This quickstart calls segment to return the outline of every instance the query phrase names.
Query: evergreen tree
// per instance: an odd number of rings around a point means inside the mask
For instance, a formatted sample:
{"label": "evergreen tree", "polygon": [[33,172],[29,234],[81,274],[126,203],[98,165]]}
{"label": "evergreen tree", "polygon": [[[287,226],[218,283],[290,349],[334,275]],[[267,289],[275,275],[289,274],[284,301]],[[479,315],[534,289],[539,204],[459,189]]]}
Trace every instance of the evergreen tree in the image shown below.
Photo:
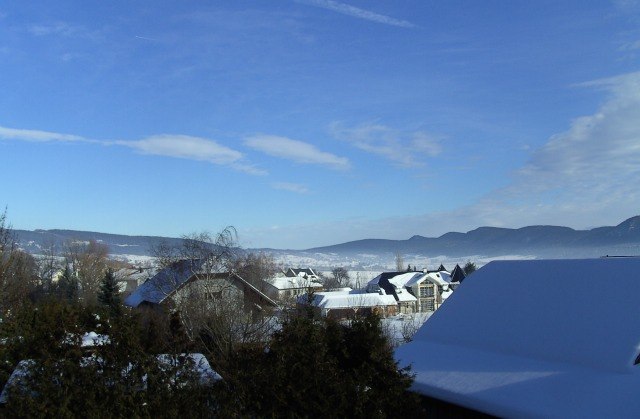
{"label": "evergreen tree", "polygon": [[98,295],[98,301],[100,303],[108,308],[112,315],[119,315],[122,311],[122,305],[120,295],[120,291],[114,274],[112,270],[108,269],[102,281]]}
{"label": "evergreen tree", "polygon": [[[14,367],[22,360],[29,360],[22,363],[20,383],[10,386],[8,402],[0,411],[0,417],[89,417],[93,418],[128,417],[212,417],[214,412],[213,390],[199,381],[199,373],[194,362],[185,357],[176,356],[171,359],[146,352],[140,340],[142,325],[133,313],[124,312],[119,316],[110,318],[108,313],[97,318],[92,308],[61,301],[49,300],[32,307],[27,305],[9,322],[0,323],[0,336],[20,336],[22,339],[11,339],[0,353],[0,377],[5,381],[11,371],[5,370],[5,366]],[[86,330],[93,330],[100,325],[96,322],[111,324],[108,340],[93,347],[82,347],[82,336]]]}
{"label": "evergreen tree", "polygon": [[393,357],[393,351],[382,331],[379,318],[375,316],[352,320],[349,325],[326,319],[319,319],[304,315],[298,315],[286,320],[281,329],[275,333],[267,348],[244,348],[235,354],[223,375],[226,387],[221,400],[221,416],[276,417],[284,415],[291,417],[356,417],[369,418],[392,417],[420,417],[424,415],[417,395],[408,391],[413,379],[407,369],[399,369]]}
{"label": "evergreen tree", "polygon": [[175,354],[183,352],[188,352],[192,349],[193,345],[188,337],[178,310],[171,313],[169,324],[169,329],[170,335],[169,339],[170,349]]}
{"label": "evergreen tree", "polygon": [[78,283],[76,278],[72,270],[68,264],[65,264],[65,268],[61,276],[58,281],[57,286],[57,290],[60,297],[69,301],[76,301],[78,294]]}
{"label": "evergreen tree", "polygon": [[477,267],[475,263],[470,261],[469,261],[464,265],[463,269],[464,273],[468,276],[477,270]]}

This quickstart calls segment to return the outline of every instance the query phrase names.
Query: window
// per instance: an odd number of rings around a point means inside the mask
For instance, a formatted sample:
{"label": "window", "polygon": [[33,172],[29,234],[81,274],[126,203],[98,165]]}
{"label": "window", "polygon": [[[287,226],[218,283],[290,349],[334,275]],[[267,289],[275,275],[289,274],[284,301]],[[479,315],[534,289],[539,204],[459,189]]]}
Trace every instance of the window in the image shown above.
{"label": "window", "polygon": [[420,292],[420,297],[432,297],[434,294],[434,290],[432,285],[429,285],[425,286],[421,286],[420,289],[419,294]]}
{"label": "window", "polygon": [[434,311],[435,309],[434,300],[432,299],[428,299],[430,300],[426,300],[423,302],[424,306],[423,306],[425,311]]}

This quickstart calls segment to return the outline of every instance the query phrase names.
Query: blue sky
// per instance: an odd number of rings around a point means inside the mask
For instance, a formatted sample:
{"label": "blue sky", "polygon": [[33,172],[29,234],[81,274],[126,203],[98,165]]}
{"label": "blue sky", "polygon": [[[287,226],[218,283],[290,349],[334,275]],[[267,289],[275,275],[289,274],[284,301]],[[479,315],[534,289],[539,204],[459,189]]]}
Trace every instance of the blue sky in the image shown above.
{"label": "blue sky", "polygon": [[640,211],[640,1],[426,1],[240,0],[231,2],[163,1],[36,1],[0,3],[0,199],[15,229],[63,228],[127,234],[174,236],[235,225],[245,247],[306,248],[365,238],[405,239],[415,234],[435,237],[448,231],[465,231],[484,225],[515,227],[537,224],[567,225],[576,228],[615,224]]}

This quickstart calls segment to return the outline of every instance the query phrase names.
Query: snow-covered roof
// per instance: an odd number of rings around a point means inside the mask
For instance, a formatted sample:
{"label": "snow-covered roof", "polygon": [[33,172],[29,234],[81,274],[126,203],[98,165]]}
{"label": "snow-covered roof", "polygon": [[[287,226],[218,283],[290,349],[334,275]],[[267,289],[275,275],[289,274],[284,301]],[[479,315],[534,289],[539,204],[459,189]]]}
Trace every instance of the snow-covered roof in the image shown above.
{"label": "snow-covered roof", "polygon": [[397,302],[414,302],[418,299],[406,290],[405,290],[400,289],[396,291],[396,294],[398,298]]}
{"label": "snow-covered roof", "polygon": [[388,279],[388,280],[396,289],[405,287],[407,283],[416,277],[423,276],[422,272],[409,272],[397,275],[396,275]]}
{"label": "snow-covered roof", "polygon": [[[454,292],[448,300],[422,327],[411,342],[398,348],[395,354],[401,366],[411,364],[416,375],[413,389],[419,393],[501,417],[640,417],[640,398],[636,396],[640,383],[640,365],[633,365],[640,349],[640,258],[604,259],[493,261],[474,273],[474,279]],[[616,293],[603,288],[603,283],[615,284]]]}
{"label": "snow-covered roof", "polygon": [[138,287],[134,292],[125,299],[125,304],[132,307],[136,307],[143,302],[148,302],[158,304],[165,300],[171,294],[181,287],[196,273],[200,271],[205,262],[202,258],[195,260],[182,260],[177,262],[170,267],[163,269]]}
{"label": "snow-covered roof", "polygon": [[370,307],[398,305],[395,299],[392,295],[383,295],[375,293],[364,293],[357,291],[346,292],[344,291],[338,291],[334,292],[326,292],[316,293],[311,305],[324,309],[349,308]]}
{"label": "snow-covered roof", "polygon": [[[404,274],[404,272],[383,272],[368,282],[368,285],[378,285],[382,279],[386,279],[388,280],[396,276]],[[415,272],[411,272],[414,273],[415,275]]]}
{"label": "snow-covered roof", "polygon": [[318,282],[307,279],[300,276],[294,277],[286,277],[277,277],[273,278],[268,282],[272,285],[279,290],[293,289],[308,288],[310,287],[315,288],[322,288],[322,284]]}
{"label": "snow-covered roof", "polygon": [[450,276],[445,272],[429,272],[431,273],[426,273],[415,276],[406,282],[404,286],[408,287],[412,287],[418,285],[427,280],[440,286],[444,286],[449,284]]}

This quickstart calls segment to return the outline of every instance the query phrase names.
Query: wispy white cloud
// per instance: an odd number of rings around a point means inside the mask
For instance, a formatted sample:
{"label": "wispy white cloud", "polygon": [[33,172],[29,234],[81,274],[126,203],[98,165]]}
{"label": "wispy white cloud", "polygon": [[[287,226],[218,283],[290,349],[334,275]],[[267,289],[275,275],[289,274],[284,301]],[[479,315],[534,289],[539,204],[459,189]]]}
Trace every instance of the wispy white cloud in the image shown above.
{"label": "wispy white cloud", "polygon": [[626,218],[640,213],[640,191],[637,186],[640,182],[640,90],[640,72],[637,72],[581,84],[583,88],[601,88],[607,96],[602,105],[592,114],[576,118],[566,131],[551,136],[543,146],[533,151],[527,163],[514,173],[511,183],[506,187],[488,194],[474,205],[440,216],[441,223],[451,225],[455,219],[466,222],[469,227],[483,225],[506,226],[510,227],[537,224],[567,225],[576,228],[585,228],[596,225],[612,225]]}
{"label": "wispy white cloud", "polygon": [[406,28],[412,28],[416,26],[412,23],[407,21],[398,19],[363,9],[344,3],[332,0],[298,0],[298,2],[322,8],[357,18],[383,24]]}
{"label": "wispy white cloud", "polygon": [[158,155],[200,161],[204,161],[220,165],[227,165],[233,168],[250,174],[261,175],[267,174],[265,171],[242,162],[244,157],[242,153],[225,146],[219,144],[215,141],[203,138],[184,135],[174,135],[164,134],[148,137],[142,140],[132,141],[118,141],[117,144],[132,148],[144,154]]}
{"label": "wispy white cloud", "polygon": [[540,191],[563,189],[587,193],[593,197],[593,193],[606,193],[629,184],[631,180],[637,181],[640,174],[640,89],[640,72],[582,84],[587,87],[594,87],[606,90],[609,96],[605,103],[594,114],[576,118],[567,131],[552,136],[545,145],[533,153],[529,162],[519,171],[515,186],[526,185]]}
{"label": "wispy white cloud", "polygon": [[405,132],[378,124],[365,124],[355,127],[347,127],[337,122],[330,125],[330,132],[337,138],[347,142],[364,151],[379,155],[393,162],[400,167],[415,167],[424,165],[424,157],[434,157],[440,154],[442,150],[439,139],[434,137],[423,131]]}
{"label": "wispy white cloud", "polygon": [[76,142],[91,143],[106,146],[114,145],[127,147],[144,154],[154,155],[208,162],[218,165],[228,166],[236,170],[255,175],[265,175],[267,172],[248,163],[242,153],[209,139],[185,135],[173,135],[165,134],[152,136],[139,140],[126,141],[122,140],[109,141],[92,139],[76,135],[59,133],[37,130],[11,128],[0,126],[0,140],[24,141],[33,142]]}
{"label": "wispy white cloud", "polygon": [[331,153],[325,152],[320,150],[314,145],[300,141],[278,136],[270,135],[258,135],[247,138],[244,142],[246,146],[272,156],[281,158],[304,164],[315,164],[327,166],[333,169],[342,170],[349,168],[350,164],[348,159],[344,157],[340,157]]}
{"label": "wispy white cloud", "polygon": [[80,136],[68,134],[64,134],[38,130],[17,129],[0,126],[0,139],[7,140],[12,140],[36,142],[43,142],[60,141],[64,142],[81,141],[90,141]]}
{"label": "wispy white cloud", "polygon": [[143,36],[135,35],[134,37],[138,39],[149,41],[158,42],[159,40],[157,39]]}
{"label": "wispy white cloud", "polygon": [[43,24],[38,24],[32,25],[27,28],[28,32],[36,36],[58,35],[65,36],[70,36],[79,33],[84,32],[84,29],[82,27],[69,24],[65,22],[58,21],[53,23]]}
{"label": "wispy white cloud", "polygon": [[308,188],[305,186],[300,184],[284,182],[271,183],[271,187],[278,190],[282,190],[296,193],[301,194],[305,194],[309,192]]}
{"label": "wispy white cloud", "polygon": [[158,135],[135,141],[120,141],[118,143],[135,149],[145,154],[150,154],[204,161],[208,161],[217,164],[228,164],[237,162],[242,158],[242,154],[239,152],[218,144],[214,141],[202,138],[183,135],[168,135]]}
{"label": "wispy white cloud", "polygon": [[636,41],[627,42],[621,45],[618,49],[619,50],[625,52],[634,51],[640,49],[640,40],[636,40]]}

